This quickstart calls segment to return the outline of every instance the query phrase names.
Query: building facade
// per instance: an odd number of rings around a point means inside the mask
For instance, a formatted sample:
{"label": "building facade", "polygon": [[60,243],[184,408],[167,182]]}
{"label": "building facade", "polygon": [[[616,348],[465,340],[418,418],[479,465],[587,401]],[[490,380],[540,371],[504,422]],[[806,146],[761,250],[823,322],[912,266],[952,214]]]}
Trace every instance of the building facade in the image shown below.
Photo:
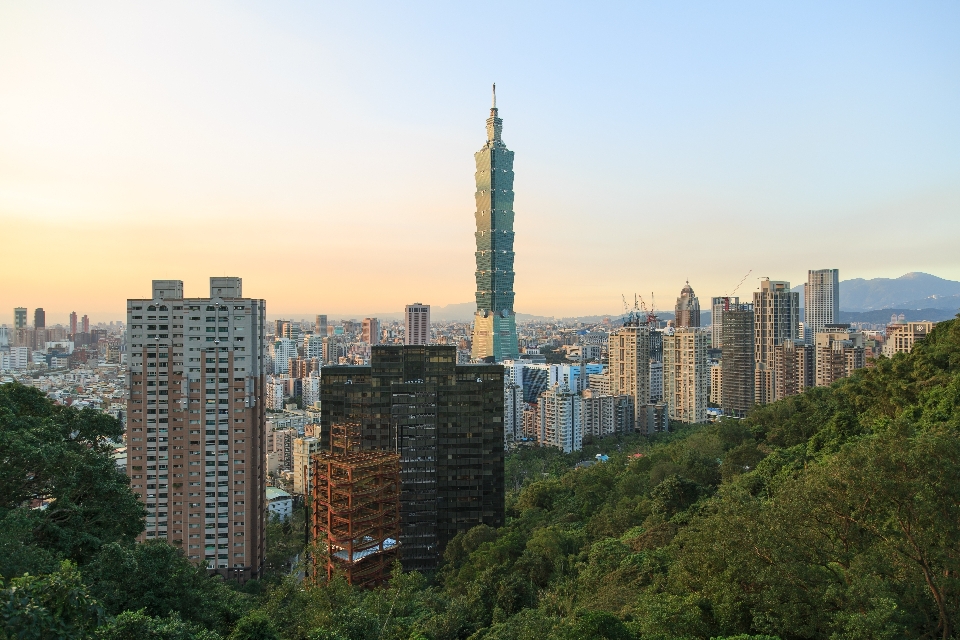
{"label": "building facade", "polygon": [[633,399],[627,395],[614,396],[597,392],[591,389],[587,389],[583,391],[580,403],[581,409],[581,427],[583,437],[600,438],[612,435],[629,433],[634,431],[634,408]]}
{"label": "building facade", "polygon": [[680,297],[677,299],[675,307],[675,326],[679,328],[684,327],[700,327],[700,310],[699,301],[688,281],[682,289]]}
{"label": "building facade", "polygon": [[787,397],[800,394],[815,385],[815,355],[814,346],[805,344],[801,339],[784,341],[774,349],[774,374],[775,386],[773,400],[780,400]]}
{"label": "building facade", "polygon": [[737,417],[743,417],[755,403],[755,346],[754,331],[755,319],[752,306],[748,304],[742,304],[735,306],[731,305],[723,312],[723,329],[722,370],[721,379],[722,383],[721,404],[724,414]]}
{"label": "building facade", "polygon": [[[371,346],[380,344],[380,324],[378,318],[366,318],[362,321],[361,340],[371,345]],[[428,333],[429,331],[429,311],[428,313]]]}
{"label": "building facade", "polygon": [[405,326],[404,345],[426,345],[430,343],[430,306],[418,302],[405,307]]}
{"label": "building facade", "polygon": [[816,370],[816,386],[828,386],[841,379],[852,375],[855,370],[866,366],[865,358],[864,337],[862,333],[849,331],[849,325],[844,324],[826,325],[824,331],[817,333],[815,344]]}
{"label": "building facade", "polygon": [[540,428],[539,441],[542,446],[556,447],[566,453],[582,450],[583,433],[581,419],[581,397],[574,392],[566,385],[555,384],[540,396],[538,407],[540,414]]}
{"label": "building facade", "polygon": [[[827,325],[832,325],[837,321],[839,312],[839,269],[834,269],[808,270],[808,279],[804,291],[804,331],[806,344],[813,344],[816,334],[823,331]],[[805,338],[797,335],[797,340]]]}
{"label": "building facade", "polygon": [[639,432],[648,435],[654,432],[647,422],[647,413],[645,409],[649,402],[651,392],[650,375],[650,327],[635,321],[626,324],[609,336],[609,363],[608,372],[611,395],[630,395],[634,402],[635,429]]}
{"label": "building facade", "polygon": [[146,529],[140,540],[164,538],[180,547],[189,559],[227,577],[241,579],[258,578],[263,571],[265,514],[264,383],[265,301],[243,297],[241,278],[211,277],[209,298],[184,298],[182,281],[154,281],[152,298],[127,300],[126,350],[129,362],[127,412],[127,472],[131,479],[131,488],[147,506]]}
{"label": "building facade", "polygon": [[775,396],[774,349],[785,341],[797,340],[799,317],[799,293],[791,292],[789,282],[762,279],[759,291],[754,293],[753,307],[755,326],[755,385],[754,398],[756,403],[761,404],[772,402]]}
{"label": "building facade", "polygon": [[883,355],[889,358],[898,353],[910,353],[917,342],[922,341],[932,330],[935,323],[927,321],[890,324],[886,329],[886,335],[882,350]]}
{"label": "building facade", "polygon": [[682,327],[664,335],[663,361],[664,379],[664,401],[669,408],[669,420],[693,424],[705,422],[708,397],[709,373],[707,358],[708,334],[695,327]]}
{"label": "building facade", "polygon": [[472,357],[476,360],[500,362],[518,358],[518,342],[514,304],[514,174],[513,170],[514,152],[509,150],[502,140],[502,119],[497,116],[495,86],[490,117],[486,120],[487,141],[483,148],[475,154],[476,206],[476,312],[474,318]]}
{"label": "building facade", "polygon": [[373,346],[370,366],[326,366],[321,377],[321,439],[326,450],[331,424],[359,423],[362,449],[394,451],[400,454],[401,476],[401,559],[406,570],[435,570],[446,544],[459,532],[483,523],[496,528],[504,523],[504,368],[499,365],[457,365],[455,346]]}
{"label": "building facade", "polygon": [[722,296],[711,298],[711,334],[712,342],[711,347],[714,349],[722,349],[723,343],[722,332],[723,326],[722,321],[723,313],[732,306],[735,308],[740,305],[739,297],[733,296]]}

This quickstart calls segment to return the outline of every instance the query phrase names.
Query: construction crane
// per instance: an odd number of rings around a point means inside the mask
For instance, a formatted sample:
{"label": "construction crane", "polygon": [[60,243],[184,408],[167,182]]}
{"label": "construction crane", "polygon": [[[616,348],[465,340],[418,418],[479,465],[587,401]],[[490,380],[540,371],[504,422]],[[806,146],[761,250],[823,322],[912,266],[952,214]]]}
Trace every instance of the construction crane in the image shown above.
{"label": "construction crane", "polygon": [[732,297],[743,283],[744,283],[752,272],[751,268],[743,277],[731,293],[726,297]]}
{"label": "construction crane", "polygon": [[655,311],[655,299],[654,294],[655,293],[651,292],[651,307],[647,316],[647,324],[656,328],[658,325],[658,318]]}

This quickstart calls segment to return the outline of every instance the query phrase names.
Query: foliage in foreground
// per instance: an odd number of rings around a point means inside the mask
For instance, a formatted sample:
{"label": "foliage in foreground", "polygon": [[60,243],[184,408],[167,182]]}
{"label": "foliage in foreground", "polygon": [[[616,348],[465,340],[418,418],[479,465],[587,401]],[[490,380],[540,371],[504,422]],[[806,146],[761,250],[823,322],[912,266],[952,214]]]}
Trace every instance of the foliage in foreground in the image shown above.
{"label": "foliage in foreground", "polygon": [[[513,453],[507,461],[508,523],[499,530],[481,526],[458,536],[447,548],[442,570],[430,578],[396,569],[390,586],[370,592],[351,588],[340,579],[313,586],[287,574],[284,558],[299,551],[297,527],[272,528],[274,576],[242,594],[192,568],[178,551],[160,543],[133,546],[122,536],[92,536],[86,545],[0,532],[0,562],[6,582],[0,600],[7,635],[15,637],[186,638],[372,640],[563,640],[577,638],[640,639],[956,638],[960,600],[960,321],[942,323],[911,355],[882,360],[838,384],[754,410],[746,420],[693,427],[653,440],[629,439],[599,442],[610,461],[572,470],[573,457],[542,449]],[[50,619],[54,610],[64,630],[29,634]],[[42,568],[28,577],[10,569],[28,565]],[[9,502],[0,518],[23,507]],[[0,429],[8,412],[0,407]]]}

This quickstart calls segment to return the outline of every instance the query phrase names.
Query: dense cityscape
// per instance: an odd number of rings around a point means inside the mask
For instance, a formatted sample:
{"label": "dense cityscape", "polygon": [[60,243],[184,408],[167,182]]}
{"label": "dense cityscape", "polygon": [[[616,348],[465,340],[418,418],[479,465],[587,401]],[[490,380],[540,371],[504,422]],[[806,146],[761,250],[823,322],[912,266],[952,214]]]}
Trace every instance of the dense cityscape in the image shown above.
{"label": "dense cityscape", "polygon": [[[376,276],[388,287],[402,279],[425,291],[396,312],[343,314],[341,300],[313,297],[307,284],[343,276],[318,269],[292,277],[298,300],[250,285],[259,269],[295,270],[276,258],[284,251],[307,251],[273,213],[236,233],[277,233],[260,241],[270,259],[239,274],[216,261],[237,238],[203,247],[207,281],[183,260],[156,251],[155,274],[113,301],[126,315],[105,320],[86,299],[72,311],[53,293],[20,299],[0,324],[0,639],[125,640],[745,640],[957,638],[960,628],[960,283],[923,273],[844,280],[829,251],[794,243],[790,266],[774,249],[726,287],[686,263],[679,247],[670,261],[643,263],[633,288],[593,315],[540,316],[522,313],[530,286],[517,287],[517,253],[528,249],[523,207],[515,211],[515,154],[508,146],[494,83],[484,132],[476,121],[473,233],[447,249],[475,263],[473,303],[429,299],[438,274],[412,261]],[[628,263],[647,261],[642,244],[665,242],[688,222],[669,213],[646,226]],[[391,227],[365,220],[352,237],[296,229],[307,239],[350,243],[358,262],[369,252],[363,241]],[[591,263],[592,246],[542,252],[606,282],[614,277]],[[628,227],[591,211],[576,220],[583,236]],[[696,251],[747,258],[747,241],[726,244],[722,219],[713,245]],[[645,294],[654,271],[676,281],[667,303]],[[365,309],[399,307],[373,293]],[[806,280],[789,281],[801,258]],[[576,299],[574,286],[557,289]]]}

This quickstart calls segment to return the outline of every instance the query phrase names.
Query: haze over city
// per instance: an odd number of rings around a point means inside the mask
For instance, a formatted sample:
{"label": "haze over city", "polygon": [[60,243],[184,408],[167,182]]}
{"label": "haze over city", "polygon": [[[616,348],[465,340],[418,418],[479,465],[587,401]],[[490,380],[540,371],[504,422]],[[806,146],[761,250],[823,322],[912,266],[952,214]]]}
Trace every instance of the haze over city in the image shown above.
{"label": "haze over city", "polygon": [[203,295],[208,275],[242,275],[248,293],[267,299],[270,315],[355,314],[397,311],[416,299],[438,306],[472,301],[474,287],[473,153],[482,145],[492,82],[497,82],[504,140],[516,154],[516,311],[551,316],[602,314],[620,310],[622,295],[655,293],[660,307],[669,309],[687,278],[701,296],[724,295],[753,269],[741,291],[755,291],[759,275],[802,284],[808,268],[837,267],[844,278],[896,277],[915,270],[960,280],[955,244],[960,236],[960,52],[956,46],[958,5],[845,4],[682,6],[484,5],[345,5],[165,4],[162,8],[124,4],[2,3],[0,7],[0,216],[6,241],[0,256],[0,308],[44,306],[51,322],[65,322],[68,311],[82,306],[97,321],[121,318],[125,298],[148,295],[150,278],[183,278],[188,295]]}

